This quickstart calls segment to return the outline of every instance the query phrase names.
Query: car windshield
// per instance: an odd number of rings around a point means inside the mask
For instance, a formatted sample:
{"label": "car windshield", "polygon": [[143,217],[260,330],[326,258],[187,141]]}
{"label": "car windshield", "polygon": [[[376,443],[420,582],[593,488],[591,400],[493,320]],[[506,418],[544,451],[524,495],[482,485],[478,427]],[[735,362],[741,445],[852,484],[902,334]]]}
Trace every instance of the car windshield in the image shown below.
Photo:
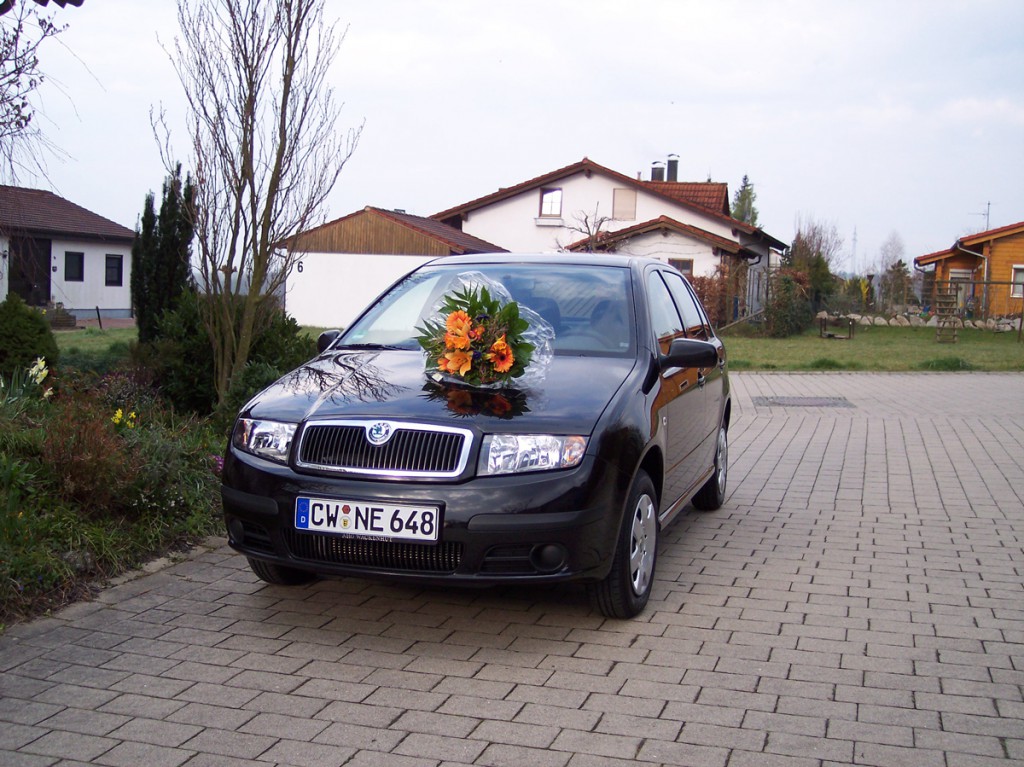
{"label": "car windshield", "polygon": [[543,317],[555,330],[554,349],[556,354],[610,355],[621,356],[633,353],[635,339],[630,271],[624,267],[587,265],[486,263],[481,264],[426,267],[407,276],[386,294],[339,339],[337,346],[397,347],[404,349],[418,349],[416,329],[433,316],[445,294],[457,287],[459,276],[468,272],[477,272],[502,285],[519,305],[533,310]]}

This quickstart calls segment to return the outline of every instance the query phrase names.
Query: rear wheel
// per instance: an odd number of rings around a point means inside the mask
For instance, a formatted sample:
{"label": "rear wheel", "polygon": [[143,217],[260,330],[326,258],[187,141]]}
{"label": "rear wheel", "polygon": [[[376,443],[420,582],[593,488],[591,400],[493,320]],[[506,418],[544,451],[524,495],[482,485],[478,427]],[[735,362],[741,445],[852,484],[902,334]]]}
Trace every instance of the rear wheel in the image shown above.
{"label": "rear wheel", "polygon": [[692,503],[697,510],[712,511],[719,509],[724,503],[726,491],[728,464],[728,441],[726,425],[723,423],[720,427],[718,434],[713,474],[693,498]]}
{"label": "rear wheel", "polygon": [[626,619],[633,617],[641,612],[647,604],[652,586],[655,568],[658,527],[657,495],[652,480],[641,470],[635,478],[627,501],[626,510],[620,529],[615,553],[610,572],[603,580],[588,587],[592,605],[607,617]]}
{"label": "rear wheel", "polygon": [[316,578],[314,574],[304,570],[278,565],[252,558],[247,558],[248,564],[256,576],[268,583],[278,585],[298,585],[310,582]]}

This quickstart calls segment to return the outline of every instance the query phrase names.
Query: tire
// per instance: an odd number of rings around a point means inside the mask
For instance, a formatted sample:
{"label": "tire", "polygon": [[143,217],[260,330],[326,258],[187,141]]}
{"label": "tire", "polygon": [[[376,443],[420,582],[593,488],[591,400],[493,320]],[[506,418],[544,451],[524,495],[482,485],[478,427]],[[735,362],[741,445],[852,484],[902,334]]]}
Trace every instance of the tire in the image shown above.
{"label": "tire", "polygon": [[704,511],[713,511],[719,509],[723,504],[725,500],[728,469],[728,440],[726,424],[722,424],[719,429],[714,462],[714,471],[712,475],[697,493],[692,500],[693,505],[696,509]]}
{"label": "tire", "polygon": [[647,604],[653,583],[657,551],[658,523],[658,507],[657,496],[652,480],[641,470],[634,479],[627,501],[611,568],[608,574],[602,581],[589,585],[588,589],[592,606],[607,617],[623,619],[632,618],[641,612]]}
{"label": "tire", "polygon": [[300,585],[316,579],[314,574],[306,571],[279,565],[252,558],[247,558],[248,563],[254,574],[266,583],[277,585]]}

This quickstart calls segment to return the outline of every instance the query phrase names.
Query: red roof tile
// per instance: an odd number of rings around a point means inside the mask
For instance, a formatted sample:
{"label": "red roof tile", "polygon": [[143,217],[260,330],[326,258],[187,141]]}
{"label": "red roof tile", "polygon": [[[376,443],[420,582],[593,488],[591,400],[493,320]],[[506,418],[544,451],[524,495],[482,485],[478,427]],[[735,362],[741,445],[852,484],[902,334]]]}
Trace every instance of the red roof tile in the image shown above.
{"label": "red roof tile", "polygon": [[666,196],[685,202],[691,203],[723,215],[729,216],[728,189],[728,184],[719,182],[680,182],[658,181],[641,181],[643,186]]}
{"label": "red roof tile", "polygon": [[3,234],[22,233],[36,236],[126,242],[134,241],[134,231],[107,219],[48,191],[9,186],[0,186],[0,230]]}

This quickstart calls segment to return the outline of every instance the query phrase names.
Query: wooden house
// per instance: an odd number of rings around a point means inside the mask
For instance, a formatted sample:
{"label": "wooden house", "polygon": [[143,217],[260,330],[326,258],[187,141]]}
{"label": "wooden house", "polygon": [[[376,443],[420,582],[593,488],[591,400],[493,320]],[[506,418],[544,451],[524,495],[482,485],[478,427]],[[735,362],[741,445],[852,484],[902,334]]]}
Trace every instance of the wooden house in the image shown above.
{"label": "wooden house", "polygon": [[924,301],[929,301],[936,287],[952,283],[957,293],[957,304],[962,309],[973,309],[978,316],[1007,316],[1021,313],[1024,300],[1024,221],[958,238],[951,248],[914,258],[914,267],[926,274]]}

